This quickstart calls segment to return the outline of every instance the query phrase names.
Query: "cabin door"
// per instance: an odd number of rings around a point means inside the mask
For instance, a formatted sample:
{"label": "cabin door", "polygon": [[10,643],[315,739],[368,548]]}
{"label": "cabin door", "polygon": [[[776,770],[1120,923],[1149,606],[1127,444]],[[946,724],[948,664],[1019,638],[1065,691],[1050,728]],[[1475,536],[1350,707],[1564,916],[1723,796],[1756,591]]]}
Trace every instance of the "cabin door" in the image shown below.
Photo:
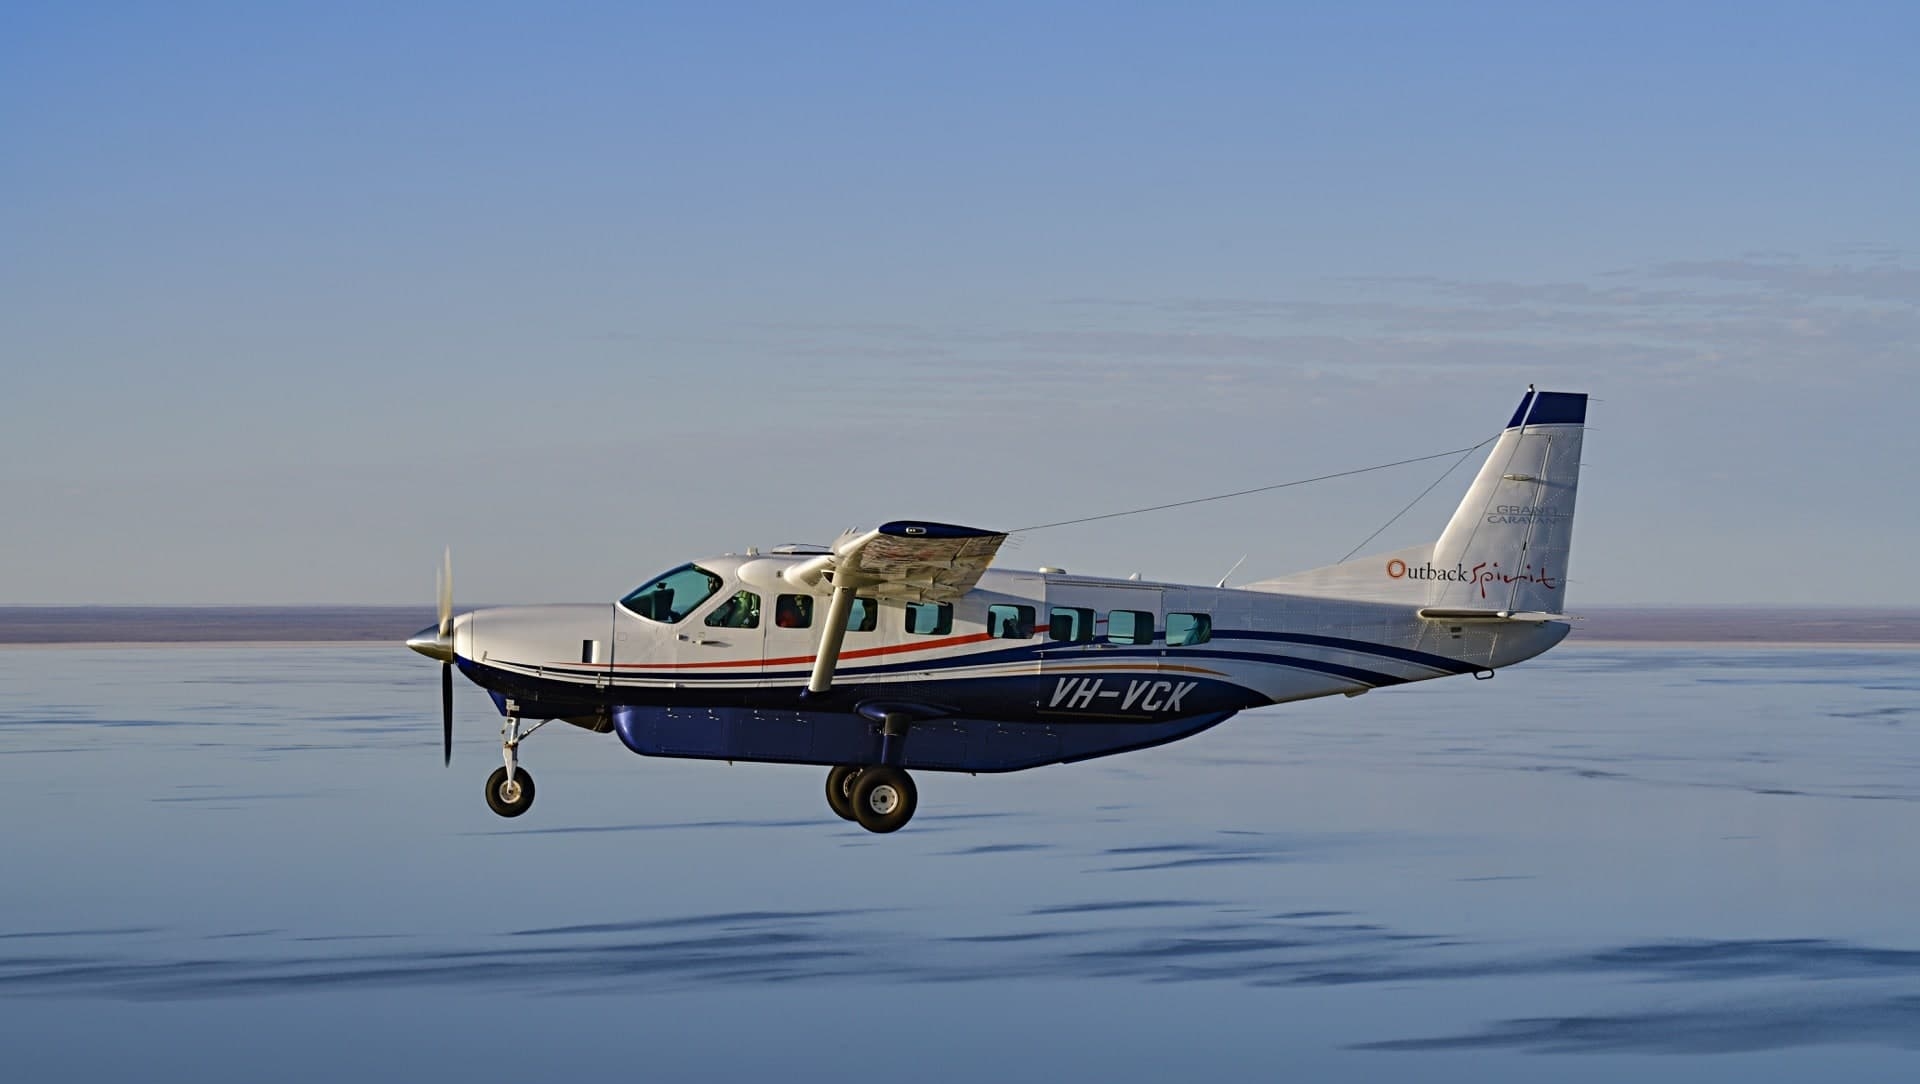
{"label": "cabin door", "polygon": [[765,595],[753,588],[735,584],[725,588],[694,613],[677,624],[674,645],[675,668],[686,675],[688,681],[722,688],[735,684],[734,678],[756,683],[761,675],[763,651],[768,616]]}

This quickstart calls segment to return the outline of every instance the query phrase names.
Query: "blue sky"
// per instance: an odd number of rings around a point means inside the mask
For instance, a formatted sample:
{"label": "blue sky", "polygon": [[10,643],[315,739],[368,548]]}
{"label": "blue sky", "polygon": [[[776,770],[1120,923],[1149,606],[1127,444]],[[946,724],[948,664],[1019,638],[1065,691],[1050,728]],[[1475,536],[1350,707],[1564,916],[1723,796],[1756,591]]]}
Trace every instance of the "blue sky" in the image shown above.
{"label": "blue sky", "polygon": [[[1178,499],[1465,446],[1502,424],[1526,384],[1594,393],[1569,602],[1920,602],[1913,489],[1920,305],[1920,83],[1911,72],[1920,15],[1907,5],[1815,5],[970,5],[937,11],[897,5],[47,5],[9,10],[0,42],[0,399],[0,602],[427,602],[440,546],[453,544],[463,600],[603,599],[685,556],[837,534],[842,527],[909,515],[1007,527]],[[1336,485],[1024,537],[1005,560],[1160,578],[1257,578],[1334,561],[1439,473],[1424,465]],[[1464,469],[1374,545],[1384,550],[1435,536],[1466,482]]]}

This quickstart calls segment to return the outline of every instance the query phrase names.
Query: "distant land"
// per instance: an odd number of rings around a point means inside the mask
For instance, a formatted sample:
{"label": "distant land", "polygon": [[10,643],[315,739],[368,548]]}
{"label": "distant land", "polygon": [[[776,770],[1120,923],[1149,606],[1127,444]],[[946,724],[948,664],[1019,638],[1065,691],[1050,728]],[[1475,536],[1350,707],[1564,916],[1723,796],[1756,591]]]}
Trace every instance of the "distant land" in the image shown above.
{"label": "distant land", "polygon": [[[430,606],[0,606],[0,645],[234,642],[279,643],[316,642],[400,642],[435,619]],[[1578,611],[1572,638],[1580,641],[1666,643],[1799,643],[1920,645],[1920,609],[1750,606],[1746,607],[1600,607]]]}
{"label": "distant land", "polygon": [[401,642],[437,618],[432,605],[403,606],[0,606],[0,644],[171,643],[204,642]]}

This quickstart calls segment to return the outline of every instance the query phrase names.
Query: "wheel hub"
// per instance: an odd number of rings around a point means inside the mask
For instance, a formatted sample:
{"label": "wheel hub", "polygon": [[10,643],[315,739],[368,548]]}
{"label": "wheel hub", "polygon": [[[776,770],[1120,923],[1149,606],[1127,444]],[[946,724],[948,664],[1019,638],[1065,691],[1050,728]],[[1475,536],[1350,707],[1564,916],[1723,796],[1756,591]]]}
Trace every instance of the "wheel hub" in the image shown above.
{"label": "wheel hub", "polygon": [[869,794],[868,805],[875,813],[883,816],[892,813],[899,804],[900,798],[897,790],[891,784],[882,784],[874,788]]}

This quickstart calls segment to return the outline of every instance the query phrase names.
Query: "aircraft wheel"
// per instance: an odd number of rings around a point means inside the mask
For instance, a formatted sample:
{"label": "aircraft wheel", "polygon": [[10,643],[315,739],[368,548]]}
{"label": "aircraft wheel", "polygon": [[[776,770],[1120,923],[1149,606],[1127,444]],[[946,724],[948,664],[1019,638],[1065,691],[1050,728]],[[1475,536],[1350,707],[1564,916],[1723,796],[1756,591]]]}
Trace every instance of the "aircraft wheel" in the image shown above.
{"label": "aircraft wheel", "polygon": [[536,793],[532,777],[523,769],[516,769],[510,783],[506,768],[503,766],[495,769],[486,782],[486,798],[489,808],[500,817],[516,817],[526,812],[532,805]]}
{"label": "aircraft wheel", "polygon": [[888,833],[903,827],[911,818],[917,806],[917,789],[910,776],[904,770],[878,765],[861,771],[854,782],[852,795],[855,818],[861,826],[871,832]]}
{"label": "aircraft wheel", "polygon": [[829,807],[837,816],[849,821],[857,821],[852,796],[853,784],[861,773],[861,768],[853,766],[837,766],[829,770],[826,785],[826,796]]}

